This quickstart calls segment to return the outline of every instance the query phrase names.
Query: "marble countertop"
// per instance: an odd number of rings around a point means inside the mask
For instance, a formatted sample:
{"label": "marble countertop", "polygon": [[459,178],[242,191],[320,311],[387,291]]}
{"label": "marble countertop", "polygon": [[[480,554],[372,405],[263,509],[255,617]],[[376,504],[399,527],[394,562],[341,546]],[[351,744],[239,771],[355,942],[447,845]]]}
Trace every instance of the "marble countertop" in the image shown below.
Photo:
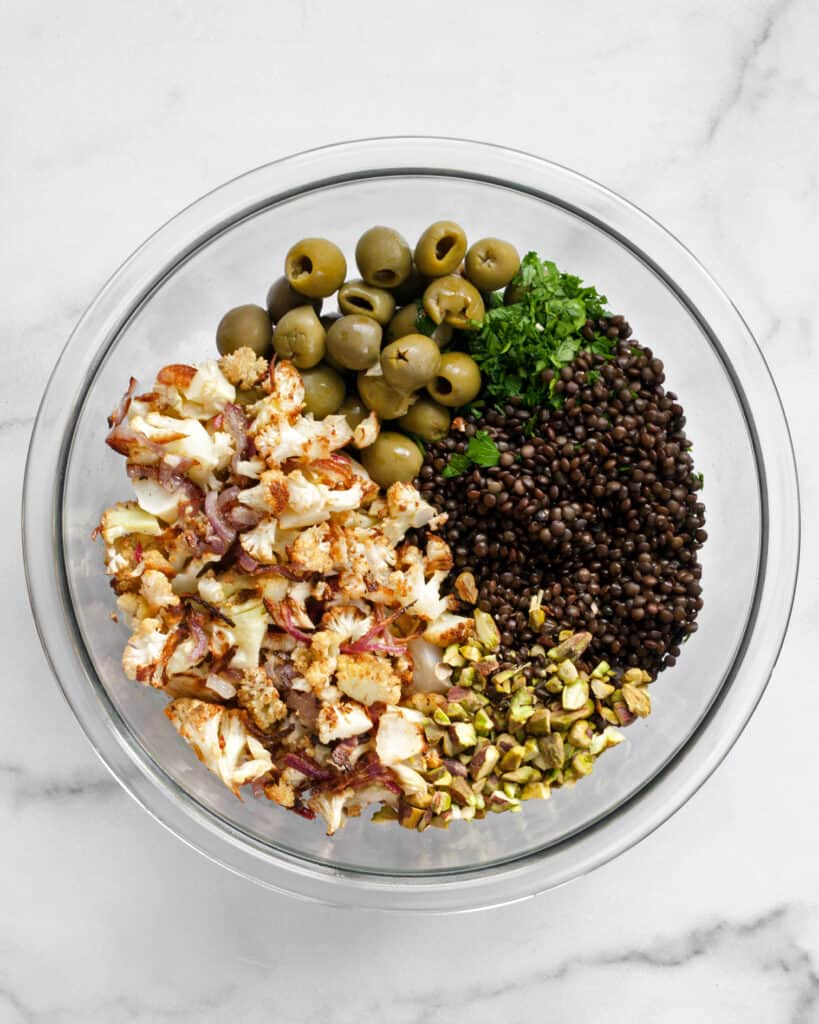
{"label": "marble countertop", "polygon": [[216,867],[169,835],[126,796],[97,760],[50,678],[24,598],[19,542],[1,551],[6,711],[0,778],[0,1024],[215,1023],[261,1016],[281,1024],[321,1020],[490,1024],[534,1015],[577,1022],[819,1022],[819,819],[816,792],[819,689],[812,677],[819,598],[818,473],[809,453],[815,434],[812,396],[819,385],[815,313],[819,224],[819,76],[816,70],[819,7],[811,0],[641,0],[619,5],[583,0],[570,5],[518,0],[497,4],[419,1],[400,16],[359,0],[225,3],[13,0],[0,9],[0,266],[4,376],[0,391],[0,454],[7,486],[0,514],[10,540],[17,536],[20,486],[28,436],[44,382],[75,320],[110,273],[144,237],[191,199],[246,169],[303,148],[364,134],[425,133],[481,138],[538,153],[604,182],[650,212],[692,248],[733,297],[763,347],[789,411],[802,477],[805,535],[800,588],[789,637],[763,702],[729,758],[700,792],[656,834],[591,876],[517,906],[447,919],[338,912],[263,891]]}

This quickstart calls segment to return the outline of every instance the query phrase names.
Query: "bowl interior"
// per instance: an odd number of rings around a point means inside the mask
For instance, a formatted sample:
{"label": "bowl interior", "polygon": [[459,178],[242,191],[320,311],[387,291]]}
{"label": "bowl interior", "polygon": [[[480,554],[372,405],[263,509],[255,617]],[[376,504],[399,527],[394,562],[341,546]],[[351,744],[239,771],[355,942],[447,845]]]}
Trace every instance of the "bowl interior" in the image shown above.
{"label": "bowl interior", "polygon": [[[126,736],[183,802],[194,802],[212,818],[215,829],[229,824],[235,839],[338,869],[394,876],[453,873],[510,861],[551,846],[614,813],[678,754],[705,718],[730,672],[753,606],[763,532],[760,476],[741,397],[720,349],[685,296],[635,248],[578,210],[515,186],[455,175],[400,172],[331,183],[266,205],[234,219],[173,265],[147,299],[129,313],[90,381],[78,410],[66,462],[63,495],[63,561],[79,633],[98,682],[97,700],[106,705],[112,728]],[[102,565],[102,549],[89,538],[103,508],[130,495],[122,460],[105,446],[106,419],[133,374],[147,388],[161,364],[213,358],[215,326],[226,309],[244,302],[263,303],[268,284],[281,273],[285,252],[296,239],[314,234],[333,238],[345,249],[352,276],[357,235],[374,224],[393,224],[412,242],[430,221],[452,217],[465,226],[470,239],[496,234],[514,241],[522,253],[531,248],[595,285],[608,296],[610,310],[625,314],[638,338],[666,362],[667,383],[684,405],[698,470],[704,472],[708,541],[702,553],[704,600],[697,633],[685,646],[677,666],[664,672],[652,689],[654,713],[626,730],[627,741],[601,759],[592,775],[572,790],[557,791],[549,801],[528,803],[521,814],[490,815],[485,822],[417,835],[394,827],[374,827],[363,817],[329,840],[318,823],[308,823],[264,800],[239,801],[202,767],[161,713],[163,697],[123,678],[119,660],[127,633],[109,620],[114,601]]]}

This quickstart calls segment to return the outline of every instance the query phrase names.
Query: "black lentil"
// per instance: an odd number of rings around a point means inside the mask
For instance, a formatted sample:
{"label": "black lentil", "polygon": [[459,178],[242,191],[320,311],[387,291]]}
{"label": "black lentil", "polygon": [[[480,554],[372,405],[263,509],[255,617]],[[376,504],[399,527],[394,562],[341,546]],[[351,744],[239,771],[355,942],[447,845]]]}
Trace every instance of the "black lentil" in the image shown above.
{"label": "black lentil", "polygon": [[[595,637],[595,654],[619,666],[637,665],[654,674],[676,662],[682,642],[695,631],[702,591],[697,552],[706,539],[700,479],[695,475],[683,410],[674,393],[665,390],[663,362],[648,348],[630,339],[631,329],[623,317],[612,317],[596,327],[620,339],[613,359],[583,353],[558,373],[554,388],[564,399],[561,408],[524,409],[520,400],[465,417],[463,430],[428,448],[418,484],[426,499],[450,516],[441,532],[452,548],[457,569],[470,569],[478,582],[480,607],[496,616],[505,656],[512,656],[541,638],[529,627],[528,612],[530,598],[542,589],[546,620],[539,633],[554,636],[560,629],[589,630]],[[441,475],[453,452],[462,452],[478,428],[488,432],[502,454],[497,467],[473,467],[462,477],[446,478]]]}

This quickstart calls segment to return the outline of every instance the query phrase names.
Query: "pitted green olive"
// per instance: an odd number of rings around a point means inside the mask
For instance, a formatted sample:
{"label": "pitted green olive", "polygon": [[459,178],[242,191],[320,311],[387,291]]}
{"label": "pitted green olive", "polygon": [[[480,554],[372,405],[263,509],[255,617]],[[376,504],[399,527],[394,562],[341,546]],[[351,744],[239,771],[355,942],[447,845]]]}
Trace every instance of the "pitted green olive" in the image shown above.
{"label": "pitted green olive", "polygon": [[391,294],[383,289],[371,286],[359,280],[345,282],[339,290],[338,301],[340,310],[346,314],[357,314],[371,317],[383,326],[387,324],[392,316],[395,308],[395,300]]}
{"label": "pitted green olive", "polygon": [[406,413],[415,399],[414,395],[399,391],[388,385],[383,376],[369,375],[362,371],[357,378],[358,391],[362,401],[369,410],[374,411],[382,419],[396,419]]}
{"label": "pitted green olive", "polygon": [[474,321],[482,322],[485,312],[484,302],[479,292],[470,282],[457,275],[448,275],[431,281],[424,293],[423,300],[424,309],[434,323],[439,324],[445,322],[455,328],[470,329]]}
{"label": "pitted green olive", "polygon": [[338,413],[345,416],[350,427],[354,430],[369,414],[369,410],[363,403],[358,395],[348,395],[341,404],[338,410]]}
{"label": "pitted green olive", "polygon": [[407,432],[413,434],[426,441],[437,442],[443,439],[449,432],[451,421],[451,414],[445,407],[429,398],[421,396],[404,416],[398,420],[398,425]]}
{"label": "pitted green olive", "polygon": [[356,247],[355,258],[362,278],[367,284],[381,288],[392,288],[400,285],[409,278],[412,268],[412,253],[405,239],[395,230],[387,227],[377,226],[365,232],[360,238]]}
{"label": "pitted green olive", "polygon": [[416,246],[414,257],[416,266],[421,274],[427,277],[436,277],[453,273],[461,264],[467,249],[467,240],[464,230],[455,222],[444,220],[433,224],[423,233]]}
{"label": "pitted green olive", "polygon": [[309,300],[302,294],[296,291],[290,284],[286,277],[282,276],[272,283],[267,293],[266,302],[268,314],[273,324],[277,323],[289,310],[307,304],[312,305],[317,314],[321,312],[322,298]]}
{"label": "pitted green olive", "polygon": [[481,292],[490,292],[506,287],[520,268],[520,258],[517,250],[511,243],[495,238],[485,238],[473,244],[467,252],[465,262],[465,275]]}
{"label": "pitted green olive", "polygon": [[229,354],[242,347],[249,347],[258,355],[265,356],[269,355],[272,331],[271,322],[267,312],[257,305],[249,304],[233,308],[223,316],[217,328],[216,335],[217,350],[223,355]]}
{"label": "pitted green olive", "polygon": [[427,390],[434,400],[445,406],[453,408],[465,405],[477,398],[481,388],[481,375],[478,366],[470,356],[462,352],[443,353],[437,373],[427,386]]}
{"label": "pitted green olive", "polygon": [[290,284],[297,291],[312,298],[321,298],[329,296],[341,286],[346,275],[346,261],[340,248],[325,238],[306,238],[297,243],[288,251],[285,262],[285,273]]}
{"label": "pitted green olive", "polygon": [[329,354],[336,363],[347,369],[358,371],[368,369],[378,361],[382,338],[382,329],[378,322],[371,317],[360,314],[351,314],[341,317],[332,324],[327,333],[327,349]]}
{"label": "pitted green olive", "polygon": [[381,355],[381,366],[386,383],[398,391],[410,392],[426,385],[435,375],[440,365],[441,355],[439,348],[431,338],[421,334],[409,334],[386,346]]}
{"label": "pitted green olive", "polygon": [[[388,343],[410,334],[426,332],[420,330],[419,323],[425,315],[423,307],[419,301],[415,301],[396,312],[386,328],[385,338]],[[451,340],[453,329],[451,325],[443,323],[436,326],[429,336],[443,349]]]}
{"label": "pitted green olive", "polygon": [[326,345],[326,333],[311,305],[304,305],[291,310],[284,315],[277,325],[273,333],[273,345],[277,354],[283,358],[291,360],[298,369],[307,369],[318,364],[324,356]]}
{"label": "pitted green olive", "polygon": [[417,444],[411,439],[400,433],[392,431],[382,431],[374,443],[365,449],[361,456],[362,464],[372,479],[384,489],[397,481],[408,482],[417,477],[423,463],[423,456]]}
{"label": "pitted green olive", "polygon": [[322,364],[309,369],[301,371],[305,395],[305,412],[312,413],[316,419],[322,419],[326,416],[335,413],[339,410],[345,395],[346,388],[342,376],[326,364]]}

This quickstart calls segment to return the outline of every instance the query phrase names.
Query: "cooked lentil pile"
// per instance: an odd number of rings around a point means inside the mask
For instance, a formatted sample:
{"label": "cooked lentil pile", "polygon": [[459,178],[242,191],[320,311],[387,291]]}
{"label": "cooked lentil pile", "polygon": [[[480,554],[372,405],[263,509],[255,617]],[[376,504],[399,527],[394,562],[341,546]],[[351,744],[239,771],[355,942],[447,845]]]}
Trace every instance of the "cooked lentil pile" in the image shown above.
{"label": "cooked lentil pile", "polygon": [[[541,590],[545,620],[537,632],[552,636],[562,629],[589,630],[597,653],[615,664],[638,664],[654,674],[676,662],[682,642],[697,629],[696,617],[702,603],[697,551],[705,540],[704,507],[697,496],[702,482],[694,473],[683,410],[675,394],[664,390],[664,365],[648,348],[630,339],[631,329],[621,316],[586,325],[619,337],[615,358],[607,359],[585,351],[558,372],[552,391],[563,399],[560,407],[525,408],[519,399],[464,418],[464,429],[427,448],[420,479],[421,494],[450,517],[442,532],[453,550],[456,568],[471,570],[479,586],[479,608],[494,614],[507,652],[518,651],[538,639],[530,624],[529,607]],[[443,474],[453,453],[462,453],[478,431],[486,431],[501,453],[497,466],[473,465],[466,474],[449,478]],[[556,371],[546,370],[544,379],[551,380]]]}

